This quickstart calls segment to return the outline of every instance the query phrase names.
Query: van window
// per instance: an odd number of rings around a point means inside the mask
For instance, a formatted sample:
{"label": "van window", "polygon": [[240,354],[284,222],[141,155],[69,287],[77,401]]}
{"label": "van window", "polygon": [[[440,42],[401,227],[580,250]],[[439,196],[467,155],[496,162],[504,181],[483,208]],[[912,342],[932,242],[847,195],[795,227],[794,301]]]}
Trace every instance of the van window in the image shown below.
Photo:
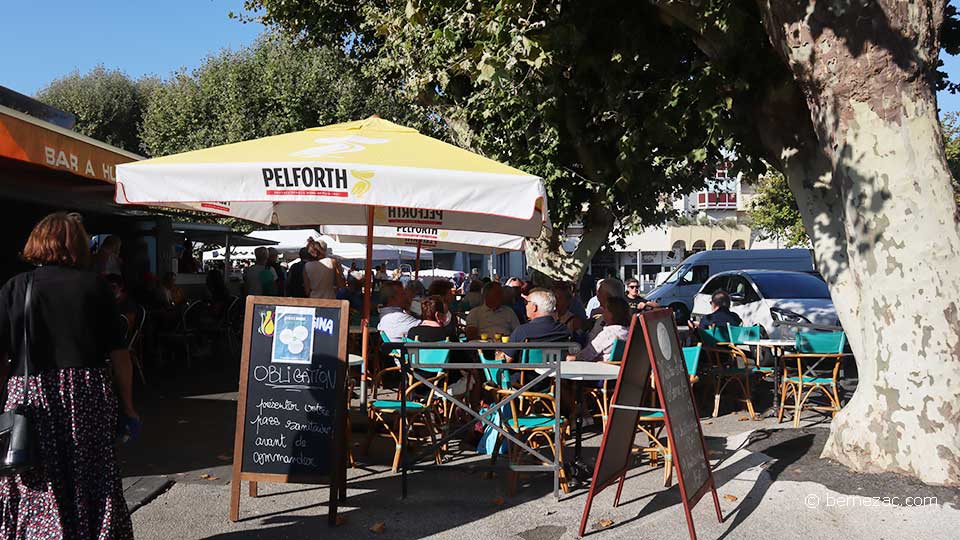
{"label": "van window", "polygon": [[703,284],[710,276],[709,265],[695,265],[684,275],[683,280],[688,284]]}

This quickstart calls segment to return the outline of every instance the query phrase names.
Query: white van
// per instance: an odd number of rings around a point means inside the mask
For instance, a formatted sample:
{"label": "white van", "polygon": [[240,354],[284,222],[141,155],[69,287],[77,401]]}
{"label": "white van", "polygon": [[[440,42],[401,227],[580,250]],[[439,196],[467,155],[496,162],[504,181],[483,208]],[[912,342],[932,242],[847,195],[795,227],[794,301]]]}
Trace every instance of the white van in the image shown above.
{"label": "white van", "polygon": [[705,282],[712,276],[723,271],[752,269],[759,270],[785,270],[805,272],[815,272],[811,251],[806,249],[759,249],[757,250],[715,250],[698,252],[685,259],[676,270],[669,275],[664,282],[647,294],[646,299],[656,301],[659,305],[672,307],[677,316],[678,323],[687,321],[693,309],[694,297]]}

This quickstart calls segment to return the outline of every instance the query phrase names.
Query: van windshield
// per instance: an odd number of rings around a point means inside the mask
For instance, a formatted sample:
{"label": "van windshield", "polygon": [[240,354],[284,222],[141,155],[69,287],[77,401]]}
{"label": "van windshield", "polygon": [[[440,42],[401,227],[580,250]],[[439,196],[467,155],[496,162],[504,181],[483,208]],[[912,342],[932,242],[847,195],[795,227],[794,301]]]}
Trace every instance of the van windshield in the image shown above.
{"label": "van windshield", "polygon": [[664,280],[663,284],[674,283],[676,282],[690,270],[690,265],[682,265],[679,267]]}

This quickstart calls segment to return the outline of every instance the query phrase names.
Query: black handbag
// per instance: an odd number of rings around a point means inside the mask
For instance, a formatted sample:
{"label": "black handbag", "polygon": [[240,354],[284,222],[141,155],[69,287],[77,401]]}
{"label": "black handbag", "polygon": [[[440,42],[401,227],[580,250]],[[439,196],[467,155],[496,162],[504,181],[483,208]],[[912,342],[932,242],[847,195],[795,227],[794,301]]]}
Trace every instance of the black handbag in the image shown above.
{"label": "black handbag", "polygon": [[27,276],[26,292],[24,304],[24,331],[20,349],[20,359],[24,367],[23,383],[25,403],[17,406],[11,410],[0,414],[0,476],[9,476],[25,472],[33,468],[39,461],[37,438],[28,412],[29,402],[29,385],[30,349],[29,329],[32,316],[32,296],[33,274]]}

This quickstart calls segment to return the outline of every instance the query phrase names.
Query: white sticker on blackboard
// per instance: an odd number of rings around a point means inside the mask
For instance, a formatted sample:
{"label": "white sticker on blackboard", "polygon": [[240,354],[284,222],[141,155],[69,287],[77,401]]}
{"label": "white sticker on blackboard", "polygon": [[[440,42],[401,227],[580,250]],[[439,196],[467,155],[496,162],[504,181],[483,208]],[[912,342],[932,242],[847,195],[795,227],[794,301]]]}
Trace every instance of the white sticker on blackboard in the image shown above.
{"label": "white sticker on blackboard", "polygon": [[275,316],[275,329],[273,339],[271,362],[280,363],[310,364],[312,360],[313,344],[313,329],[316,310],[312,307],[277,306]]}
{"label": "white sticker on blackboard", "polygon": [[660,350],[666,360],[671,360],[673,351],[671,343],[671,337],[667,326],[662,321],[657,323],[657,338]]}

